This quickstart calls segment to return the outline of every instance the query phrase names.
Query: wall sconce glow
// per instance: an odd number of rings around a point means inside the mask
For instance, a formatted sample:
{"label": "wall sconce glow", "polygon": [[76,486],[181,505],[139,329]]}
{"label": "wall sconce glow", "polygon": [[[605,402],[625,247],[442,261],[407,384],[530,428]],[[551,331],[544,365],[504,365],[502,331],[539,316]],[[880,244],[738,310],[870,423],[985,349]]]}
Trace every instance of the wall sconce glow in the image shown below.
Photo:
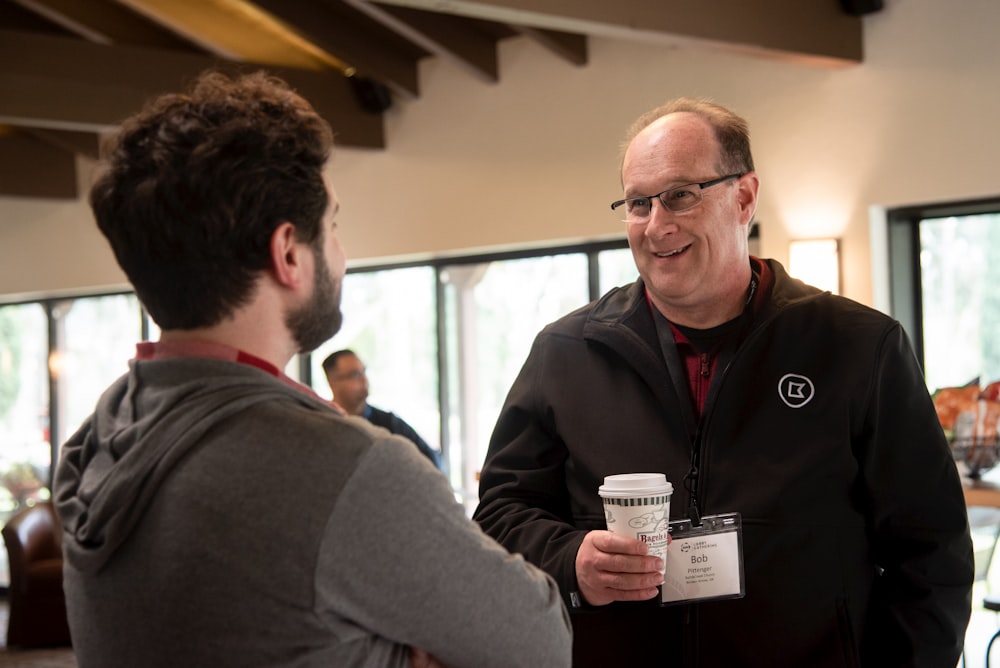
{"label": "wall sconce glow", "polygon": [[57,350],[50,353],[48,360],[49,373],[52,378],[60,378],[64,372],[65,364],[65,358],[63,353]]}
{"label": "wall sconce glow", "polygon": [[839,243],[838,239],[791,240],[789,251],[789,272],[792,276],[818,288],[829,291],[834,294],[840,294],[840,274]]}

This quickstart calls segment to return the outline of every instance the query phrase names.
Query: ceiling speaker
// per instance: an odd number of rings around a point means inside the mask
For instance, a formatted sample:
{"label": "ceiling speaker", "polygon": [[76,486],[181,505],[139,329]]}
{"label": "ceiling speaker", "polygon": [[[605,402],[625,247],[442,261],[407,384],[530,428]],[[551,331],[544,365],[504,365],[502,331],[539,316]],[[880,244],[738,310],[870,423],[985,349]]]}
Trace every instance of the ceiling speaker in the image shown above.
{"label": "ceiling speaker", "polygon": [[391,94],[386,86],[375,80],[355,75],[349,77],[349,81],[359,104],[364,111],[374,114],[381,114],[390,108],[392,104]]}
{"label": "ceiling speaker", "polygon": [[861,16],[879,11],[883,9],[883,0],[839,0],[844,11],[848,14],[856,16]]}

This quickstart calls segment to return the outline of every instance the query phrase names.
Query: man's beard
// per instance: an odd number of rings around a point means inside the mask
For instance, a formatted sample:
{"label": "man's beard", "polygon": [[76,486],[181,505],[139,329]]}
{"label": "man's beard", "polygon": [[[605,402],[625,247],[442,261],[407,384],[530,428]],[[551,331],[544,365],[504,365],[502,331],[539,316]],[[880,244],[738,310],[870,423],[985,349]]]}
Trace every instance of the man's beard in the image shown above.
{"label": "man's beard", "polygon": [[285,317],[285,323],[297,343],[300,353],[311,352],[339,331],[342,323],[342,313],[340,309],[341,295],[341,282],[335,282],[331,274],[321,247],[317,245],[314,249],[315,265],[315,277],[313,293],[304,305],[287,313]]}

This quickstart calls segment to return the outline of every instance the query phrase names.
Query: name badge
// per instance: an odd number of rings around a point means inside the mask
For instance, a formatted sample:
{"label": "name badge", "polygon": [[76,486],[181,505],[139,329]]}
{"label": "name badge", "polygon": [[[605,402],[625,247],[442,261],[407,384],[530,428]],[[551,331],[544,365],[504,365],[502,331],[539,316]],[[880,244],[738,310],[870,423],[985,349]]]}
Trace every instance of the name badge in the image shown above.
{"label": "name badge", "polygon": [[693,526],[690,520],[681,520],[669,522],[671,541],[668,547],[664,582],[662,586],[661,603],[666,605],[678,603],[743,597],[745,593],[741,520],[738,512],[701,517],[701,526]]}

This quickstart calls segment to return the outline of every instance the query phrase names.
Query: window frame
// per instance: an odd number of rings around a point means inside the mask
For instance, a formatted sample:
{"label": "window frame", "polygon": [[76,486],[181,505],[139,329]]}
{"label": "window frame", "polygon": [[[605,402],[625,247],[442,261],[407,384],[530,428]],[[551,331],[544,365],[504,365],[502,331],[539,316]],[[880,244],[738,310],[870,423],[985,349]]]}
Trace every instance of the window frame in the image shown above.
{"label": "window frame", "polygon": [[[498,251],[437,256],[433,258],[393,262],[363,262],[348,267],[347,273],[361,273],[415,267],[430,267],[434,269],[438,384],[438,400],[441,418],[439,429],[442,455],[447,456],[446,430],[448,391],[447,363],[445,346],[446,328],[443,296],[445,287],[440,275],[445,267],[568,254],[581,253],[586,255],[588,267],[588,293],[592,301],[600,296],[600,275],[597,256],[601,251],[628,248],[628,241],[623,235],[605,239]],[[0,307],[40,303],[47,320],[48,343],[47,348],[50,358],[59,352],[60,346],[56,312],[60,303],[69,300],[100,298],[114,296],[136,296],[134,291],[129,289],[111,289],[88,292],[67,291],[34,298],[0,299]],[[65,418],[61,413],[57,398],[60,394],[60,379],[50,372],[48,380],[51,467],[47,484],[51,489],[58,458]],[[308,386],[313,387],[312,358],[308,355],[298,355],[299,381]],[[149,315],[140,302],[137,329],[141,340],[147,339],[151,330]]]}
{"label": "window frame", "polygon": [[1000,196],[984,198],[928,203],[897,207],[886,211],[888,245],[890,308],[892,316],[902,324],[910,339],[921,370],[925,368],[925,347],[923,327],[924,312],[920,252],[920,223],[925,219],[986,214],[1000,214]]}

